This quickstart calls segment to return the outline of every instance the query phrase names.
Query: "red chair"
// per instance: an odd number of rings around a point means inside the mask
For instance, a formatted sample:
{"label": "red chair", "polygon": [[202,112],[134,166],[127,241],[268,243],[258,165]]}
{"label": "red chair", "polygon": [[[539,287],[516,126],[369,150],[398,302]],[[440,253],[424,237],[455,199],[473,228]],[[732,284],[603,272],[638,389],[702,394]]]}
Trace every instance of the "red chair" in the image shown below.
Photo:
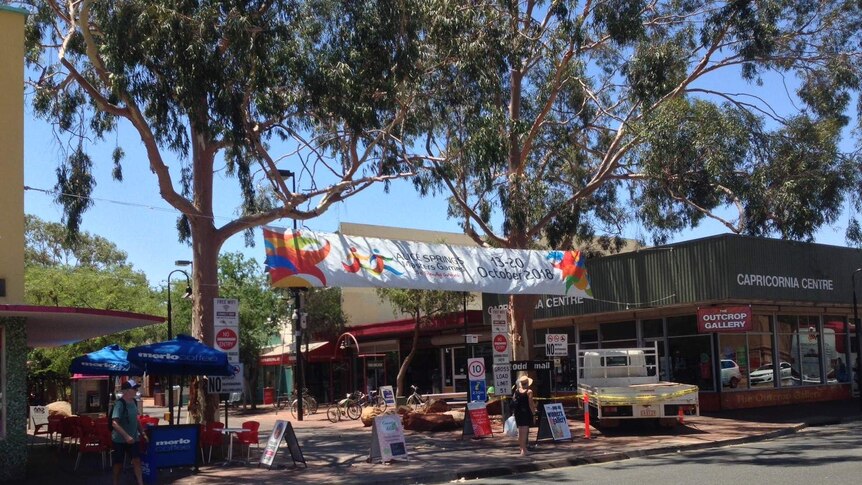
{"label": "red chair", "polygon": [[258,434],[260,423],[256,421],[247,421],[242,423],[242,427],[247,431],[239,432],[237,436],[238,441],[241,445],[244,444],[248,447],[247,452],[247,462],[250,461],[250,452],[251,444],[253,444],[259,449],[259,436]]}
{"label": "red chair", "polygon": [[200,444],[202,461],[204,461],[204,447],[209,446],[208,458],[206,460],[207,463],[211,462],[212,448],[217,445],[221,450],[224,442],[224,435],[218,430],[224,428],[224,424],[220,422],[213,422],[202,426]]}
{"label": "red chair", "polygon": [[111,449],[110,436],[106,441],[104,437],[104,433],[99,433],[94,429],[92,433],[86,434],[81,436],[80,440],[77,457],[74,470],[77,471],[83,454],[100,453],[102,461],[102,469],[104,469],[106,464],[106,455],[110,454]]}
{"label": "red chair", "polygon": [[61,422],[67,417],[64,415],[56,414],[54,415],[49,415],[48,420],[48,434],[51,441],[54,442],[59,434],[61,430]]}
{"label": "red chair", "polygon": [[73,444],[79,442],[80,438],[79,425],[79,416],[69,416],[62,421],[60,427],[60,447],[61,449],[66,438],[69,438],[69,449],[71,450]]}

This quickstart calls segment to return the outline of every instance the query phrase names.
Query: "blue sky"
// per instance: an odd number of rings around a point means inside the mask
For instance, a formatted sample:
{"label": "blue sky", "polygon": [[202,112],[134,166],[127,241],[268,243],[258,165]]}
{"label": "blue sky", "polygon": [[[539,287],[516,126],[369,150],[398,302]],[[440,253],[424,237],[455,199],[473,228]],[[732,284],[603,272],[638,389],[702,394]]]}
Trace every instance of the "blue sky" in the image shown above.
{"label": "blue sky", "polygon": [[[87,147],[93,155],[97,185],[94,191],[95,205],[84,214],[82,229],[109,239],[125,251],[134,267],[146,273],[151,285],[162,284],[178,259],[191,259],[191,248],[178,242],[175,226],[177,214],[158,194],[156,178],[150,171],[136,132],[125,123],[111,140]],[[306,222],[306,226],[316,231],[335,232],[341,222],[360,223],[440,231],[461,232],[456,222],[446,218],[446,203],[444,198],[420,198],[409,182],[396,182],[388,195],[381,186],[373,187],[329,209],[323,216]],[[64,152],[47,122],[34,118],[27,103],[25,117],[25,186],[51,191],[56,181],[55,169]],[[219,174],[216,181],[215,213],[220,226],[234,216],[240,198],[236,181]],[[25,211],[48,221],[59,222],[63,212],[53,201],[53,196],[37,190],[26,190],[25,195]],[[788,100],[785,79],[767,79],[759,94],[774,107],[787,112],[794,109]],[[844,215],[836,225],[822,228],[815,237],[816,242],[843,246],[849,203]],[[256,248],[246,248],[242,234],[234,236],[223,246],[222,251],[241,251],[262,263],[264,254],[259,230],[256,235]],[[728,232],[725,227],[710,220],[700,226],[677,235],[675,241],[690,239]],[[119,140],[126,153],[123,165],[124,182],[112,181],[110,156],[115,140]],[[739,84],[739,91],[751,90],[751,86],[743,85],[730,72],[702,81],[701,86],[719,86],[728,91],[727,83]],[[638,226],[628,226],[623,237],[648,239],[646,233]],[[177,181],[179,164],[167,159],[174,175]],[[272,223],[287,228],[292,223],[289,219]],[[847,136],[843,148],[849,151],[852,147],[852,142]],[[297,185],[302,190],[304,179],[300,175]],[[281,168],[297,169],[286,162]]]}

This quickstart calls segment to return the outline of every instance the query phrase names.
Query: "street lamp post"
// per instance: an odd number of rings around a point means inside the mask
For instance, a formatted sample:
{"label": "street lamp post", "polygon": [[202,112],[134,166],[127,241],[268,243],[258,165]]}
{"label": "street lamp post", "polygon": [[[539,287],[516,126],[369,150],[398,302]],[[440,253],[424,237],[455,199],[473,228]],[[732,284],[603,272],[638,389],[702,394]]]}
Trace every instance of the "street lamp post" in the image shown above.
{"label": "street lamp post", "polygon": [[860,395],[860,408],[862,408],[862,329],[860,329],[860,325],[858,313],[855,278],[858,273],[862,272],[862,268],[858,268],[853,272],[851,277],[853,297],[854,325],[855,325],[856,345],[857,356],[856,361],[856,376],[858,388]]}
{"label": "street lamp post", "polygon": [[[300,321],[302,317],[301,310],[301,300],[298,288],[292,288],[294,300],[294,311],[293,315],[294,331],[294,344],[296,360],[296,375],[294,375],[294,385],[296,390],[297,400],[297,420],[303,421],[303,391],[302,387],[304,383],[302,378],[303,366],[301,351],[301,341],[302,331]],[[278,174],[283,178],[290,177],[292,182],[292,193],[296,195],[296,173],[290,170],[284,169],[278,169]],[[297,230],[297,220],[293,218],[293,228],[294,234]]]}
{"label": "street lamp post", "polygon": [[[173,339],[172,316],[171,289],[171,276],[176,273],[182,273],[185,277],[187,281],[187,288],[183,298],[191,297],[191,288],[189,275],[184,270],[176,269],[169,273],[167,280],[167,290],[168,294],[167,307],[167,322],[168,340]],[[168,406],[171,419],[169,424],[175,424],[174,419],[173,379],[173,375],[168,375]],[[187,266],[191,264],[191,261],[183,260],[177,260],[174,265],[181,266]]]}

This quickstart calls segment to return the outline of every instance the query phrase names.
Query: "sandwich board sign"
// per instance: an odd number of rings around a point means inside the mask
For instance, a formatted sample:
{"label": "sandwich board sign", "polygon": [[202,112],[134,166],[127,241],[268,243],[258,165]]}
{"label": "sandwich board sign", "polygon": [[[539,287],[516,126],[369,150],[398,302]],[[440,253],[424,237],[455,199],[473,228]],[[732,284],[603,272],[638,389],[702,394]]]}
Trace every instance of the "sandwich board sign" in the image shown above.
{"label": "sandwich board sign", "polygon": [[490,420],[485,402],[469,402],[466,407],[464,422],[462,432],[462,439],[466,436],[471,436],[475,438],[479,438],[493,435],[491,427]]}
{"label": "sandwich board sign", "polygon": [[543,439],[551,439],[554,441],[573,440],[571,432],[565,412],[561,403],[552,403],[550,404],[544,404],[542,410],[544,411],[539,417],[539,429],[537,435],[536,442]]}
{"label": "sandwich board sign", "polygon": [[381,386],[379,389],[380,394],[387,406],[391,406],[394,408],[396,405],[396,401],[393,388],[392,386]]}
{"label": "sandwich board sign", "polygon": [[287,450],[293,460],[295,466],[300,462],[307,468],[307,464],[300,448],[294,431],[290,422],[283,420],[277,420],[261,457],[260,464],[267,466],[272,469],[274,459],[277,454],[283,440],[287,442]]}
{"label": "sandwich board sign", "polygon": [[406,447],[406,443],[400,415],[394,414],[383,414],[375,417],[372,426],[372,439],[369,459],[368,462],[373,463],[383,463],[398,459],[408,460],[408,455]]}

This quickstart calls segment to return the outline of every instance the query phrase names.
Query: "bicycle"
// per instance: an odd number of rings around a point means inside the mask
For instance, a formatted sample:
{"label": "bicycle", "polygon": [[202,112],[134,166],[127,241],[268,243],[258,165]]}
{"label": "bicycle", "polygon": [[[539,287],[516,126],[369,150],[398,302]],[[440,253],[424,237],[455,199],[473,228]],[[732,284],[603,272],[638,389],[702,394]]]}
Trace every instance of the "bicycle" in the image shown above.
{"label": "bicycle", "polygon": [[406,405],[415,411],[423,411],[428,401],[428,398],[426,398],[419,393],[418,388],[414,385],[410,385],[411,389],[413,390],[413,394],[407,398]]}
{"label": "bicycle", "polygon": [[[318,404],[316,399],[309,393],[307,389],[303,388],[303,415],[315,414],[318,409]],[[295,390],[291,395],[290,408],[291,415],[296,418],[298,414],[298,401]]]}
{"label": "bicycle", "polygon": [[273,405],[277,409],[282,410],[291,403],[291,396],[287,394],[282,394],[277,397]]}
{"label": "bicycle", "polygon": [[340,421],[342,416],[346,416],[354,420],[359,419],[361,412],[361,408],[358,404],[358,400],[354,393],[348,393],[344,399],[330,405],[327,410],[327,418],[333,423]]}
{"label": "bicycle", "polygon": [[381,412],[386,410],[387,404],[383,398],[378,392],[377,390],[371,390],[367,395],[361,392],[362,391],[357,391],[359,396],[358,403],[362,408],[370,406],[380,410]]}

